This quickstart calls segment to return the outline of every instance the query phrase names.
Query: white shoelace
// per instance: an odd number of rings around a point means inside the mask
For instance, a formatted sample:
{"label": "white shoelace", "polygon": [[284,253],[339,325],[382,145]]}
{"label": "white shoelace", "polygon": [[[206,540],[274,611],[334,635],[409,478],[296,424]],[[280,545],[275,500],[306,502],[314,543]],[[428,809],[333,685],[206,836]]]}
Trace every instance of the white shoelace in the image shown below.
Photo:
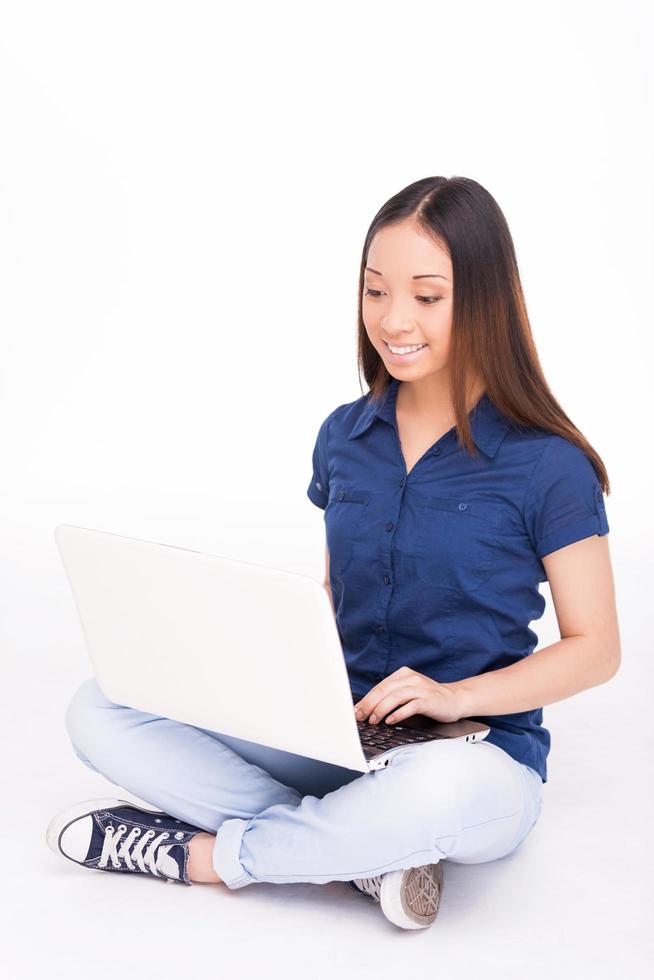
{"label": "white shoelace", "polygon": [[[153,830],[146,831],[142,838],[135,844],[136,839],[141,833],[141,829],[135,826],[121,843],[122,834],[127,830],[127,826],[121,823],[115,831],[112,825],[106,827],[102,852],[98,866],[105,869],[110,859],[115,870],[120,868],[122,859],[129,870],[135,870],[134,859],[140,870],[154,875],[167,877],[170,873],[172,861],[176,865],[173,858],[168,858],[168,853],[174,844],[164,845],[160,842],[171,835],[167,832],[162,832],[157,836]],[[154,838],[146,848],[150,837]]]}

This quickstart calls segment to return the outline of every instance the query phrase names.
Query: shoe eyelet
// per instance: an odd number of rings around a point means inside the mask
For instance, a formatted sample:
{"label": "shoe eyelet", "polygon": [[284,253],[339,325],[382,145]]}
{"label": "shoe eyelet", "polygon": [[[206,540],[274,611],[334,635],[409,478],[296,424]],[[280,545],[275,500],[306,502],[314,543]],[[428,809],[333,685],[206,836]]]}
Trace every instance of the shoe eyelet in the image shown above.
{"label": "shoe eyelet", "polygon": [[171,835],[167,832],[166,831],[163,835],[163,837],[167,838]]}
{"label": "shoe eyelet", "polygon": [[105,829],[105,834],[110,832],[112,833],[114,832],[114,828],[113,825],[107,825],[107,827]]}
{"label": "shoe eyelet", "polygon": [[137,836],[141,834],[141,829],[135,827],[133,833],[134,831],[135,836]]}
{"label": "shoe eyelet", "polygon": [[127,830],[126,825],[122,824],[120,824],[118,830],[119,832],[123,832]]}

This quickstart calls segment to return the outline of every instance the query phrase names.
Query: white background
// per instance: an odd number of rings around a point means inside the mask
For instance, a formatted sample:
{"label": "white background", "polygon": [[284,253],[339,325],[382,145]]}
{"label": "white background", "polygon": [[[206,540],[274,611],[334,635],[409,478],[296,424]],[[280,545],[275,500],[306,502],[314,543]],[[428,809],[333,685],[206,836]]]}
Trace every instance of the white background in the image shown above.
{"label": "white background", "polygon": [[[450,3],[248,4],[241,7],[195,2],[21,2],[0,4],[0,626],[4,783],[3,880],[9,938],[0,948],[7,977],[124,975],[142,978],[240,970],[314,976],[428,970],[508,977],[567,975],[643,978],[653,950],[644,933],[651,925],[651,660],[653,187],[652,8],[647,2]],[[63,713],[77,685],[92,672],[77,615],[52,534],[57,523],[75,524],[324,576],[324,530],[321,513],[306,498],[316,429],[331,409],[366,392],[356,370],[355,326],[358,264],[365,232],[379,206],[407,183],[433,174],[472,176],[493,194],[510,224],[541,364],[557,399],[606,462],[613,491],[606,500],[623,646],[623,667],[610,683],[544,709],[553,742],[541,821],[517,853],[492,865],[449,865],[438,922],[410,939],[383,919],[378,907],[339,883],[166,889],[151,885],[132,896],[127,879],[70,869],[47,850],[43,835],[51,814],[80,798],[115,794],[117,788],[76,760],[64,728]],[[548,610],[534,627],[543,646],[559,638],[547,588]]]}

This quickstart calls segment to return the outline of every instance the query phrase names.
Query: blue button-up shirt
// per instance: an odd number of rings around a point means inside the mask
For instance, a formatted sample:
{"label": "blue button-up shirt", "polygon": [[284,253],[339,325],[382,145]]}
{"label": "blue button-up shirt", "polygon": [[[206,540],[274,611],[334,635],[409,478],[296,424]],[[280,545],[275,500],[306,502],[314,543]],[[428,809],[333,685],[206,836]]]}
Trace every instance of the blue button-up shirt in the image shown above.
{"label": "blue button-up shirt", "polygon": [[[541,558],[573,542],[609,530],[599,480],[590,459],[569,440],[540,429],[514,426],[484,394],[470,413],[471,433],[479,453],[474,457],[458,445],[454,426],[423,454],[407,475],[399,439],[395,405],[400,381],[392,377],[380,403],[373,405],[368,394],[334,409],[320,426],[313,453],[313,473],[306,495],[323,510],[330,561],[330,586],[352,693],[357,701],[385,677],[405,665],[437,681],[448,683],[513,664],[532,653],[539,639],[528,625],[542,615],[546,604],[538,585],[547,578]],[[542,724],[543,708],[517,713],[473,718],[490,726],[489,740],[538,772],[546,783],[550,733]]]}

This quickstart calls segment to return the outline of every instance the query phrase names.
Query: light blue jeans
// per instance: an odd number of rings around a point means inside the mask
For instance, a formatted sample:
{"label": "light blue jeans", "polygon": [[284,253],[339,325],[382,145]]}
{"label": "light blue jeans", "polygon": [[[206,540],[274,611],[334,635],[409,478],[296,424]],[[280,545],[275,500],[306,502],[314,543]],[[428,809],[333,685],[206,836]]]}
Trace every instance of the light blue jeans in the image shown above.
{"label": "light blue jeans", "polygon": [[361,773],[109,702],[92,676],[78,687],[65,713],[66,728],[77,757],[90,768],[152,806],[216,836],[212,859],[215,872],[231,890],[256,882],[286,883],[344,881],[447,860],[459,863],[487,862],[511,854],[526,837],[540,816],[543,783],[538,773],[485,740],[475,743],[441,740],[409,746],[384,769]]}

